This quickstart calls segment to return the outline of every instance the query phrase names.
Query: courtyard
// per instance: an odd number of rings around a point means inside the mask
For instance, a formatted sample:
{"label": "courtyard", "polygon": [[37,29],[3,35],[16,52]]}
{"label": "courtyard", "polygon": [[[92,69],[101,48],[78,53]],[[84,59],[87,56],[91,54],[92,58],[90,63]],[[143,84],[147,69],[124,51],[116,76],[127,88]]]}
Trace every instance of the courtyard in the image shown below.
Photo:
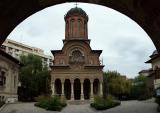
{"label": "courtyard", "polygon": [[[156,111],[157,105],[152,98],[151,100],[141,101],[132,100],[134,101],[122,101],[120,106],[106,110],[100,111],[96,111],[95,109],[91,108],[89,104],[78,104],[80,105],[70,104],[66,106],[68,107],[66,107],[60,112],[59,113],[159,113]],[[58,112],[51,111],[47,111],[45,110],[34,106],[34,103],[18,103],[14,104],[9,104],[3,107],[0,111],[0,113],[58,113]]]}

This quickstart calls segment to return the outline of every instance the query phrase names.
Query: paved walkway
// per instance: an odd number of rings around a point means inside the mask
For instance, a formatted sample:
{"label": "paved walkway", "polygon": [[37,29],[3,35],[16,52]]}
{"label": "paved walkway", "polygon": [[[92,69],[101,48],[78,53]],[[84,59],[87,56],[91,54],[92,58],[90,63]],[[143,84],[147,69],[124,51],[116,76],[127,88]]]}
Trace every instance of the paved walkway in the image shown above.
{"label": "paved walkway", "polygon": [[26,103],[10,104],[6,105],[0,112],[1,113],[157,113],[156,111],[157,103],[156,105],[153,101],[149,100],[150,101],[125,101],[121,102],[121,105],[117,107],[102,111],[97,111],[92,108],[90,108],[89,104],[77,105],[69,105],[60,112],[48,111],[45,110],[34,106],[34,103]]}

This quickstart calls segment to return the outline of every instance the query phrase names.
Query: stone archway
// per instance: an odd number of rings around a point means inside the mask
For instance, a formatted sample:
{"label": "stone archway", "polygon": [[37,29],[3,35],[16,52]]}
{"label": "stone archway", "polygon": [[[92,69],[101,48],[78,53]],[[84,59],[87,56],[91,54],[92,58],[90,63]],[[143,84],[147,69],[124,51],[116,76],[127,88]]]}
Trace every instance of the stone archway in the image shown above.
{"label": "stone archway", "polygon": [[74,99],[76,100],[80,100],[81,96],[81,85],[80,78],[79,80],[78,78],[74,80]]}
{"label": "stone archway", "polygon": [[55,93],[56,95],[61,96],[62,92],[62,87],[61,80],[60,79],[56,79],[55,82]]}
{"label": "stone archway", "polygon": [[64,93],[67,100],[70,100],[71,98],[71,84],[69,79],[66,79],[64,83]]}
{"label": "stone archway", "polygon": [[139,24],[148,34],[159,52],[160,50],[160,38],[159,40],[160,32],[160,16],[159,11],[160,13],[160,6],[159,8],[160,1],[158,0],[110,0],[62,0],[15,0],[17,1],[10,0],[9,2],[6,0],[7,1],[2,1],[0,2],[1,6],[0,21],[0,35],[1,33],[0,41],[0,45],[3,43],[6,38],[17,25],[31,15],[37,12],[50,6],[68,2],[80,2],[91,3],[104,6],[109,7],[118,11],[126,15]]}
{"label": "stone archway", "polygon": [[89,79],[85,79],[83,85],[84,99],[90,99],[90,93],[91,87],[90,89],[91,84],[90,86],[90,80]]}
{"label": "stone archway", "polygon": [[98,79],[94,79],[93,86],[93,91],[94,95],[98,95],[99,93],[100,88],[98,87],[100,87],[100,83]]}

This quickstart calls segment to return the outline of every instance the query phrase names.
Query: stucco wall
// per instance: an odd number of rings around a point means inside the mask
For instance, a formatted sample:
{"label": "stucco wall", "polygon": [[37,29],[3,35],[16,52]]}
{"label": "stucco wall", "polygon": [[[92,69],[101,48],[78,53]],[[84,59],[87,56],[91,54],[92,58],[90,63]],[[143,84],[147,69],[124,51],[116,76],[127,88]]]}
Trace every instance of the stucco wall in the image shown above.
{"label": "stucco wall", "polygon": [[4,85],[5,86],[0,86],[0,92],[1,100],[3,100],[7,102],[13,102],[17,100],[17,94],[18,82],[19,66],[8,59],[4,57],[1,54],[0,56],[0,64],[1,70],[5,72],[6,82]]}
{"label": "stucco wall", "polygon": [[154,60],[153,59],[152,65],[153,70],[154,69],[158,66],[160,69],[160,57],[158,58]]}

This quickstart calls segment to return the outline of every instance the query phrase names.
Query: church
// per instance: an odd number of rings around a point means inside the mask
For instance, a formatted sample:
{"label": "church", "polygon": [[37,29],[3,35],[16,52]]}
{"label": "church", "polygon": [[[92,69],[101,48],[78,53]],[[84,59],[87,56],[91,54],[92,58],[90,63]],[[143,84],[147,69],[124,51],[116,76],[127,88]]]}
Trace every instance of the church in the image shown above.
{"label": "church", "polygon": [[93,50],[90,46],[90,39],[88,39],[88,16],[85,11],[80,8],[76,6],[76,7],[70,9],[64,17],[65,23],[65,38],[63,41],[63,46],[61,50],[53,50],[51,51],[54,57],[53,64],[51,67],[51,83],[52,95],[64,96],[67,100],[91,100],[94,96],[95,95],[103,95],[103,69],[104,65],[102,65],[99,58],[102,52],[102,50]]}

